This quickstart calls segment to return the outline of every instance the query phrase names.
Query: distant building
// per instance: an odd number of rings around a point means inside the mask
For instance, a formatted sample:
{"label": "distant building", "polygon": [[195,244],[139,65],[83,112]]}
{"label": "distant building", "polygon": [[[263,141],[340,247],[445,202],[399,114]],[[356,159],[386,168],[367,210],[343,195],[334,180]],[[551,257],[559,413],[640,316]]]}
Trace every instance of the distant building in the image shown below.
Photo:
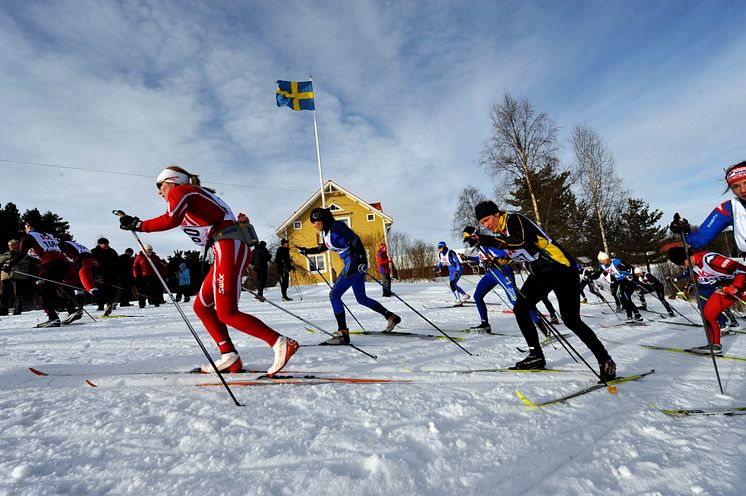
{"label": "distant building", "polygon": [[[372,273],[377,274],[376,256],[380,243],[388,243],[388,232],[393,222],[393,218],[383,212],[380,202],[370,203],[364,201],[332,180],[328,180],[324,186],[326,206],[330,209],[336,220],[344,222],[359,235],[366,248]],[[304,284],[323,283],[322,279],[316,272],[306,258],[297,251],[297,247],[306,247],[317,246],[321,241],[321,235],[310,222],[310,213],[314,208],[321,207],[321,190],[317,190],[315,194],[302,205],[275,230],[277,237],[289,239],[291,260],[296,269],[292,272],[293,284]],[[338,256],[327,252],[319,255],[308,255],[325,278],[331,282],[344,267]],[[333,273],[328,269],[330,261]]]}

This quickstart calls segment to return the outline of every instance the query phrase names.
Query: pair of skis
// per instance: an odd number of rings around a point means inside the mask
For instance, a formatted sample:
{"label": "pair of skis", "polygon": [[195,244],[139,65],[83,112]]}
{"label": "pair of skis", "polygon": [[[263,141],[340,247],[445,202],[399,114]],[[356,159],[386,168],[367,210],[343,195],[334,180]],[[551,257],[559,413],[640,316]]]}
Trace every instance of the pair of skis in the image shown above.
{"label": "pair of skis", "polygon": [[[295,385],[310,385],[347,383],[362,384],[408,383],[413,380],[349,377],[321,377],[308,373],[298,373],[298,375],[280,375],[270,376],[261,371],[244,370],[238,373],[224,374],[232,379],[226,381],[229,386],[257,386],[290,384]],[[183,372],[172,372],[136,372],[107,374],[113,376],[141,376],[145,375],[160,376],[167,376],[197,374],[193,371]],[[29,368],[30,372],[38,376],[48,377],[61,376],[81,376],[84,374],[70,373],[48,373],[35,368]],[[221,382],[213,383],[194,383],[194,386],[201,387],[224,386]],[[232,378],[242,374],[259,374],[248,380],[237,380]],[[84,379],[84,383],[91,387],[99,387],[96,383],[89,379]],[[204,376],[209,377],[209,373]]]}

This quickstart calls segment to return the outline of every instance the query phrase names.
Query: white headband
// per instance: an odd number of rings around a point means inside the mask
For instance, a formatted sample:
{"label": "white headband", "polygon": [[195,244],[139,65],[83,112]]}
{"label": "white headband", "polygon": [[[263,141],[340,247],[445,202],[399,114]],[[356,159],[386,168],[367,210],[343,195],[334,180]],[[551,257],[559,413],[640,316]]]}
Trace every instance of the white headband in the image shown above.
{"label": "white headband", "polygon": [[182,184],[188,184],[190,181],[189,175],[176,171],[169,169],[165,169],[157,176],[156,183],[159,184],[165,182],[181,185]]}

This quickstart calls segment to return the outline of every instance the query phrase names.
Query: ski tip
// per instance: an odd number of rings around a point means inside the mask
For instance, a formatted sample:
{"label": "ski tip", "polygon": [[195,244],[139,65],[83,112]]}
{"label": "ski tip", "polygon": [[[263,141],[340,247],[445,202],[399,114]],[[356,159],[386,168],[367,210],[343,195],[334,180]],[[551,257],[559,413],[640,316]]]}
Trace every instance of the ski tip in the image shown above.
{"label": "ski tip", "polygon": [[30,367],[29,366],[29,370],[34,374],[40,376],[47,376],[49,375],[37,369]]}
{"label": "ski tip", "polygon": [[96,384],[91,381],[87,379],[85,380],[85,384],[91,387],[99,387]]}
{"label": "ski tip", "polygon": [[527,405],[531,407],[538,407],[539,405],[529,400],[518,390],[516,390],[516,393],[521,401]]}

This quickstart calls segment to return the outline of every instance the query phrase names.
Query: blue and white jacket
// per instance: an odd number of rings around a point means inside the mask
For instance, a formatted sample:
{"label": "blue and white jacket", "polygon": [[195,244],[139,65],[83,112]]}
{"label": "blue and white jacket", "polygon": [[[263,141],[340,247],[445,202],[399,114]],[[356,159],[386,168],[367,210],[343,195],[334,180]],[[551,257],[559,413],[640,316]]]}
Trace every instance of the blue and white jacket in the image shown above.
{"label": "blue and white jacket", "polygon": [[736,197],[723,203],[714,209],[702,223],[698,229],[686,235],[686,239],[692,248],[697,249],[703,247],[709,243],[719,234],[729,227],[733,225],[734,236],[737,246],[741,252],[746,252],[746,204],[741,200]]}
{"label": "blue and white jacket", "polygon": [[438,260],[437,268],[439,269],[444,266],[448,267],[449,275],[449,279],[453,279],[459,277],[463,274],[463,268],[457,253],[450,249],[447,249],[446,251],[438,253]]}
{"label": "blue and white jacket", "polygon": [[344,263],[344,268],[339,277],[343,277],[352,275],[358,272],[359,266],[365,264],[367,267],[367,255],[363,245],[358,235],[353,232],[346,224],[340,221],[334,221],[331,225],[329,231],[324,231],[322,243],[317,247],[309,249],[305,253],[321,253],[329,250],[338,254]]}

